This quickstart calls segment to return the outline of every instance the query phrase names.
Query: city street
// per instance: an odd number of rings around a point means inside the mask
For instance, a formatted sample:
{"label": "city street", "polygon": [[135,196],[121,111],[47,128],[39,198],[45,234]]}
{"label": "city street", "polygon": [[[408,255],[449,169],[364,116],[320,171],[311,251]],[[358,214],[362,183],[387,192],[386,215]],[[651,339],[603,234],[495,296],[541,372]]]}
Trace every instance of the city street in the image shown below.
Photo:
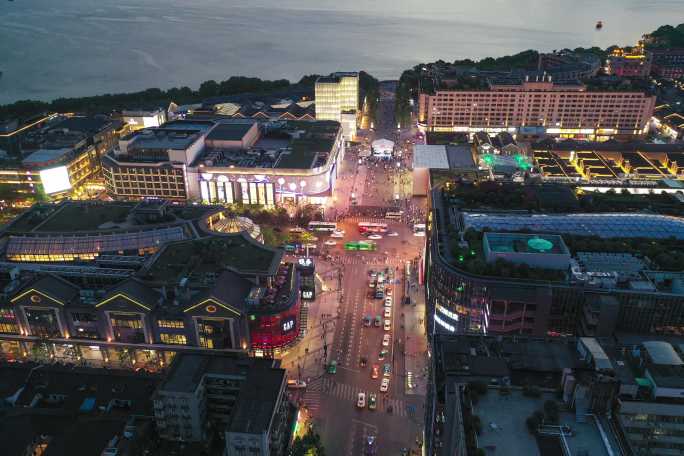
{"label": "city street", "polygon": [[[400,139],[393,121],[393,98],[382,96],[375,131],[366,132],[364,141],[348,150],[334,196],[334,206],[326,210],[326,219],[338,221],[338,228],[345,231],[344,239],[336,239],[336,246],[324,246],[323,242],[329,239],[326,233],[317,234],[322,252],[316,259],[318,298],[309,305],[306,336],[283,355],[283,366],[289,370],[289,377],[308,382],[305,389],[291,390],[294,399],[299,401],[303,416],[321,435],[327,454],[334,456],[363,455],[369,451],[368,438],[374,435],[376,455],[399,455],[404,447],[418,452],[423,424],[426,354],[423,293],[417,283],[415,262],[422,253],[425,238],[413,236],[412,223],[423,223],[424,201],[412,201],[408,165],[410,147]],[[369,274],[371,270],[392,272],[393,280],[386,284],[392,293],[391,328],[364,325],[364,316],[384,318],[383,300],[369,295]],[[389,229],[377,243],[377,251],[344,251],[344,243],[365,239],[359,233],[357,224],[362,221],[387,223]],[[373,140],[380,138],[393,139],[402,156],[382,161],[370,158],[359,161],[359,152],[368,151]],[[377,394],[377,409],[356,407],[359,392]],[[385,363],[391,368],[388,393],[379,392]],[[386,211],[399,207],[404,213],[400,220],[384,219]],[[337,365],[336,373],[328,373],[325,366],[334,361]],[[388,346],[382,346],[385,333],[391,336]],[[378,378],[371,378],[374,365],[380,372]],[[381,361],[380,352],[384,349],[388,352]],[[411,298],[410,303],[404,303],[405,294]],[[410,371],[411,388],[406,376]],[[386,235],[396,231],[395,237]]]}

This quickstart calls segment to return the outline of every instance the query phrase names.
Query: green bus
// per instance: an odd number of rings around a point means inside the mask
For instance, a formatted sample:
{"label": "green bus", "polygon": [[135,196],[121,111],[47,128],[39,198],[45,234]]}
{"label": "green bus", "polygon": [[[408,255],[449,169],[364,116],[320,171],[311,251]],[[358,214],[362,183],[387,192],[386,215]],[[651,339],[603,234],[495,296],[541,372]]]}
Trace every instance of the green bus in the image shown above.
{"label": "green bus", "polygon": [[375,251],[377,247],[376,243],[365,241],[359,241],[357,242],[349,242],[345,243],[344,248],[349,251]]}

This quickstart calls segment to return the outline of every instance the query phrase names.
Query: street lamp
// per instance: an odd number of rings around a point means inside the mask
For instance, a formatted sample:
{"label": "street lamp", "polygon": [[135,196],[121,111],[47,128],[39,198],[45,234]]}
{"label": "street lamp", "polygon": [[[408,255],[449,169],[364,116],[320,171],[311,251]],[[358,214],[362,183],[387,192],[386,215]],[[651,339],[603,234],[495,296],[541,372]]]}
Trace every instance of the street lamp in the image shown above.
{"label": "street lamp", "polygon": [[277,179],[277,183],[279,184],[279,191],[281,203],[283,202],[283,186],[285,182],[285,180],[282,176]]}

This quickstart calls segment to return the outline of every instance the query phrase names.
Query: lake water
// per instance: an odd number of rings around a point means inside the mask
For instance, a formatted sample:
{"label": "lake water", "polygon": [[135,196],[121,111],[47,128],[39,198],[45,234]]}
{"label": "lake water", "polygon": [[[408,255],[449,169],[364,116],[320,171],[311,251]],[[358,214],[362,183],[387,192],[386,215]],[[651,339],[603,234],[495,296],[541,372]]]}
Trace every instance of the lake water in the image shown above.
{"label": "lake water", "polygon": [[[28,98],[48,100],[59,96],[76,96],[186,85],[196,88],[201,81],[239,75],[297,80],[304,74],[363,69],[380,78],[397,78],[402,70],[420,62],[505,55],[532,48],[548,51],[565,47],[623,45],[633,44],[641,35],[663,24],[684,21],[684,0],[279,0],[13,0],[0,0],[0,99],[0,104]],[[597,20],[604,21],[604,29],[597,32],[594,27]]]}

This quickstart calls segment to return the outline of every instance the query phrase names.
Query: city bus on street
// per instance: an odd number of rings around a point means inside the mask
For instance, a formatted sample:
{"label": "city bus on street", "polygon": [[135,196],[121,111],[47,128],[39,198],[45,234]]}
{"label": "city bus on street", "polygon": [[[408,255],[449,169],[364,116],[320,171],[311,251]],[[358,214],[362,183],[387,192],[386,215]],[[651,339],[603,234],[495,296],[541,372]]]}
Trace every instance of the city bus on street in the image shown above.
{"label": "city bus on street", "polygon": [[317,221],[310,221],[307,228],[311,231],[329,232],[333,232],[337,230],[337,223],[333,222]]}
{"label": "city bus on street", "polygon": [[358,229],[360,234],[367,233],[386,233],[388,230],[388,224],[384,223],[358,222]]}
{"label": "city bus on street", "polygon": [[390,211],[386,212],[385,217],[385,218],[390,219],[397,220],[401,220],[401,219],[403,215],[403,211],[399,210],[395,210],[397,211]]}
{"label": "city bus on street", "polygon": [[426,232],[426,225],[424,224],[414,224],[413,227],[413,232],[414,236],[424,237]]}
{"label": "city bus on street", "polygon": [[366,241],[360,241],[356,242],[349,242],[345,243],[344,248],[349,251],[374,251],[377,249],[377,245],[374,243]]}

